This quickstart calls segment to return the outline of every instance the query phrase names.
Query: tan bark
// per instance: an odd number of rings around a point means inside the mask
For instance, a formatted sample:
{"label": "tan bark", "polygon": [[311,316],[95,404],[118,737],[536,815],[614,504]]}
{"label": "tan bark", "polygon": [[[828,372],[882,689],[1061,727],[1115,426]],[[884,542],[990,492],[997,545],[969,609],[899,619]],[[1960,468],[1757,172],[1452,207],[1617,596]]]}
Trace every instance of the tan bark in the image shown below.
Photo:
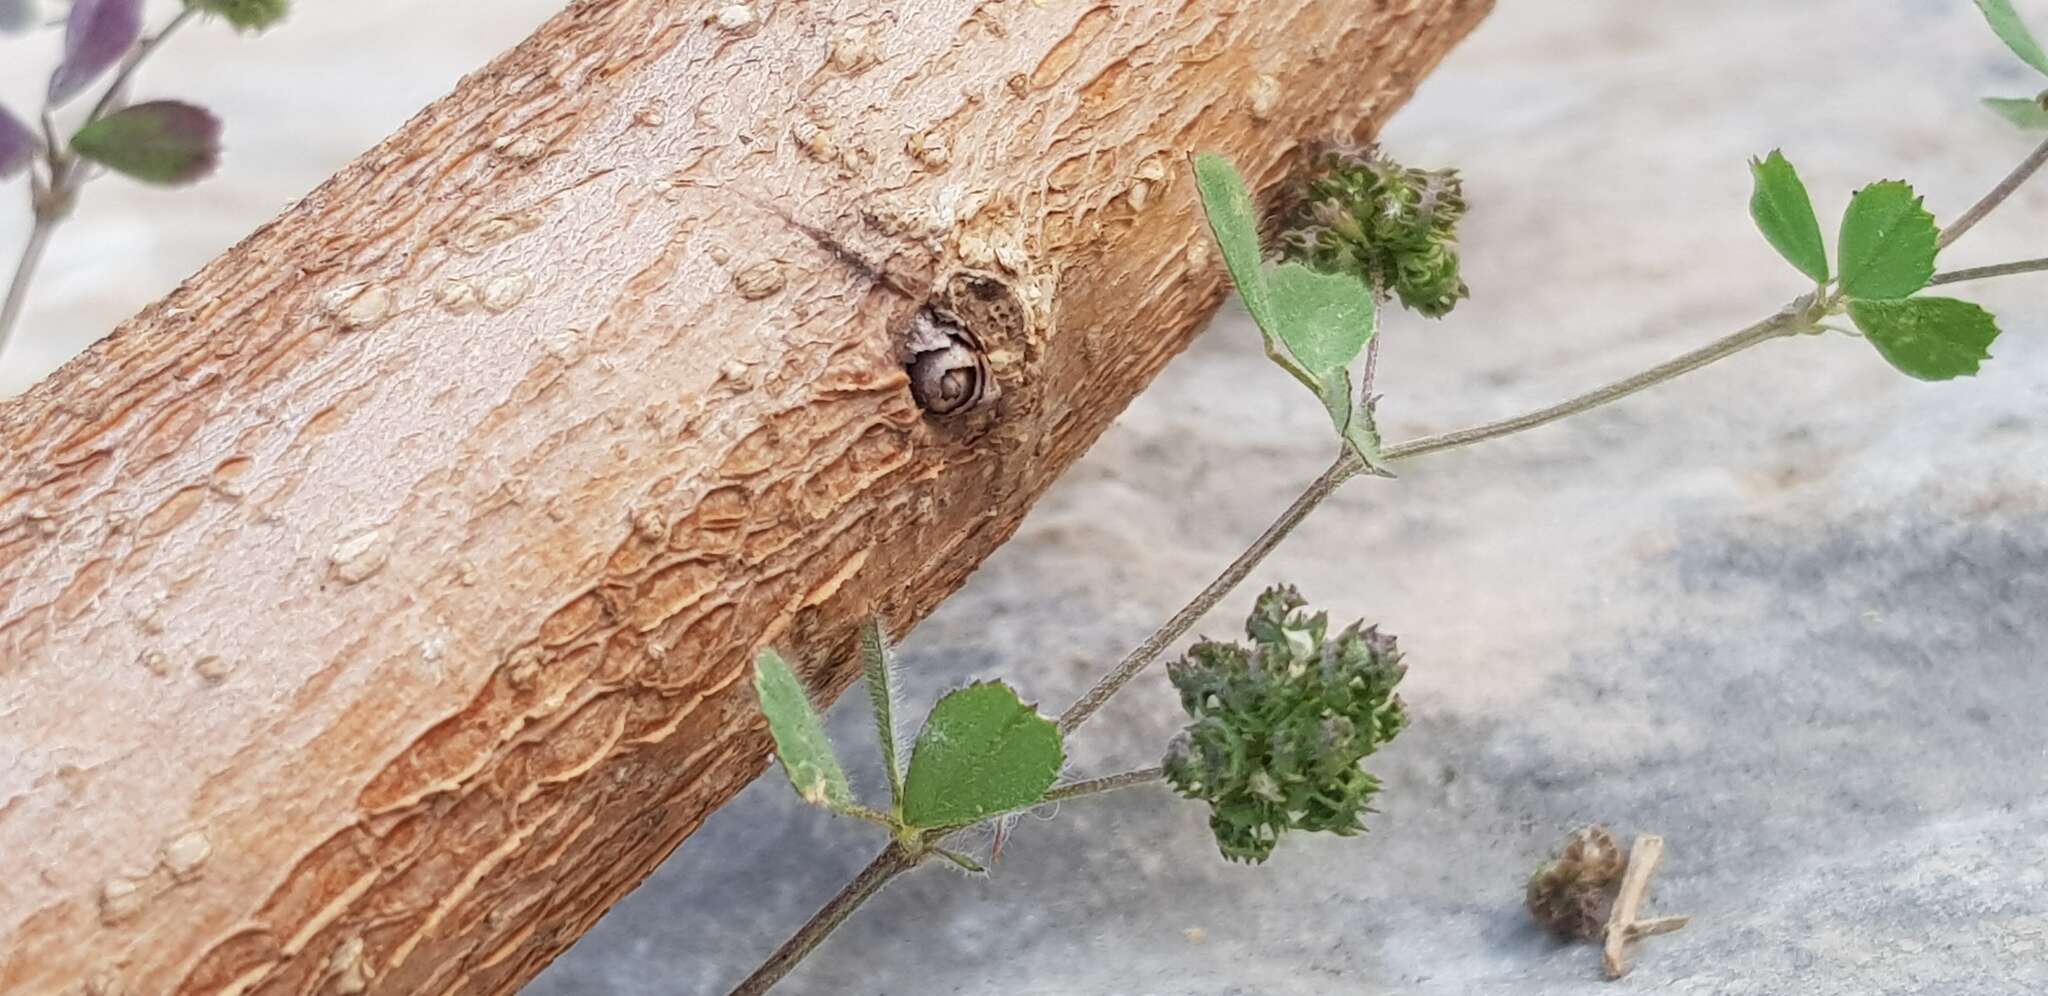
{"label": "tan bark", "polygon": [[[0,413],[0,993],[506,993],[569,943],[764,765],[766,741],[743,675],[763,642],[791,651],[827,696],[845,686],[856,619],[875,608],[903,627],[923,615],[1014,529],[1028,505],[1208,318],[1228,288],[1184,176],[1188,150],[1219,149],[1270,185],[1305,140],[1365,136],[1487,7],[1487,0],[941,0],[879,7],[865,0],[720,3],[579,2],[286,213]],[[1001,395],[943,419],[918,409],[898,352],[927,294],[961,313]],[[891,270],[880,285],[803,230],[807,225]]]}

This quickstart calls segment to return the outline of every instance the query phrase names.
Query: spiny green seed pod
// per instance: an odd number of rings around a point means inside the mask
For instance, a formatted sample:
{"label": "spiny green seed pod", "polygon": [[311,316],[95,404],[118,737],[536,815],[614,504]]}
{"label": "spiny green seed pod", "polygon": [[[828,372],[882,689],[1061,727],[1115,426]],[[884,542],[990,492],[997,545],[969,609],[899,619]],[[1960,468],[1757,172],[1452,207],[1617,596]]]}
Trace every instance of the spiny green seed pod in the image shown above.
{"label": "spiny green seed pod", "polygon": [[1396,295],[1403,305],[1428,317],[1441,317],[1470,293],[1459,273],[1456,230],[1466,207],[1457,171],[1409,169],[1374,153],[1336,151],[1324,155],[1318,175],[1311,181],[1294,225],[1280,237],[1284,255],[1322,271],[1355,274],[1382,292]]}
{"label": "spiny green seed pod", "polygon": [[1280,836],[1290,830],[1325,831],[1347,836],[1364,831],[1363,818],[1380,783],[1359,764],[1404,727],[1405,717],[1394,689],[1406,671],[1393,637],[1355,624],[1330,638],[1324,613],[1306,614],[1301,596],[1289,585],[1264,591],[1245,624],[1252,646],[1203,640],[1167,670],[1192,721],[1170,746],[1163,764],[1167,779],[1180,795],[1210,803],[1212,830],[1226,859],[1260,863],[1269,857]]}
{"label": "spiny green seed pod", "polygon": [[238,30],[249,31],[262,31],[281,20],[289,11],[289,0],[186,0],[187,6],[221,17]]}

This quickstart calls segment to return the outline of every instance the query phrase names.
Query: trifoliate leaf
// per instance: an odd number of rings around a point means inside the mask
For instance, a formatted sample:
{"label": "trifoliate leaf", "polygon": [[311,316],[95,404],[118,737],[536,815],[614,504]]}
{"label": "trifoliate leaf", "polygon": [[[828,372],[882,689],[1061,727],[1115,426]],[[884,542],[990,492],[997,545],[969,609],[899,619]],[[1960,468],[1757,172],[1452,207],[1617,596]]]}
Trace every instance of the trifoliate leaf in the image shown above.
{"label": "trifoliate leaf", "polygon": [[1257,238],[1257,224],[1248,188],[1233,166],[1221,156],[1205,153],[1194,157],[1198,191],[1228,268],[1249,313],[1265,338],[1268,354],[1318,396],[1337,431],[1368,465],[1379,468],[1378,449],[1361,445],[1362,436],[1351,432],[1351,389],[1348,367],[1366,347],[1375,331],[1377,303],[1363,279],[1350,273],[1320,272],[1297,262],[1269,268],[1263,264]]}
{"label": "trifoliate leaf", "polygon": [[1949,298],[1927,297],[1885,301],[1850,301],[1847,308],[1852,319],[1879,353],[1898,370],[1921,380],[1939,381],[1977,373],[1999,331],[1993,315],[1973,303]]}
{"label": "trifoliate leaf", "polygon": [[281,21],[289,11],[289,0],[186,0],[187,6],[221,17],[239,31],[261,31]]}
{"label": "trifoliate leaf", "polygon": [[851,805],[852,795],[848,782],[803,684],[783,658],[772,649],[762,649],[756,658],[755,688],[775,742],[777,754],[793,787],[807,803],[840,810]]}
{"label": "trifoliate leaf", "polygon": [[1838,244],[1841,289],[1848,297],[1867,300],[1904,298],[1925,287],[1933,274],[1939,234],[1933,218],[1909,184],[1901,181],[1884,181],[1871,184],[1855,192],[1842,221]]}
{"label": "trifoliate leaf", "polygon": [[2035,131],[2048,130],[2048,109],[2039,98],[1983,98],[1983,104],[2015,127],[2022,130]]}
{"label": "trifoliate leaf", "polygon": [[71,139],[71,148],[81,156],[138,180],[161,185],[182,185],[197,181],[213,171],[219,160],[221,127],[218,118],[202,107],[177,101],[154,101],[130,106],[86,124]]}
{"label": "trifoliate leaf", "polygon": [[1823,237],[1806,189],[1795,169],[1779,150],[1773,150],[1766,158],[1750,160],[1754,183],[1750,207],[1752,216],[1765,238],[1792,265],[1818,284],[1826,284],[1830,275]]}
{"label": "trifoliate leaf", "polygon": [[1056,725],[1025,703],[1006,684],[985,681],[947,694],[935,705],[915,743],[905,785],[902,819],[911,827],[932,828],[963,825],[1036,804],[1056,780],[1064,760],[1062,738]]}
{"label": "trifoliate leaf", "polygon": [[2048,55],[2016,12],[2009,0],[1974,0],[1992,29],[2015,55],[2044,75],[2048,75]]}
{"label": "trifoliate leaf", "polygon": [[70,99],[117,63],[140,37],[143,0],[73,0],[66,22],[63,56],[50,81],[47,98],[50,105],[55,106]]}
{"label": "trifoliate leaf", "polygon": [[0,179],[6,179],[26,169],[34,158],[37,150],[35,137],[29,127],[13,115],[4,105],[0,105]]}

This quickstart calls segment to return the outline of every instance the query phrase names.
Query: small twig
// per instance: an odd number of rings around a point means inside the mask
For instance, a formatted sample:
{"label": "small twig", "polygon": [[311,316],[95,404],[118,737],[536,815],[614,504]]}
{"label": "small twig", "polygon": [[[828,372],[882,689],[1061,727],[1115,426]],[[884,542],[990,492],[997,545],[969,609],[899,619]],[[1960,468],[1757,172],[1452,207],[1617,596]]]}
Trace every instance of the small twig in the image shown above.
{"label": "small twig", "polygon": [[1631,942],[1643,938],[1672,932],[1689,925],[1691,917],[1686,915],[1673,915],[1636,921],[1626,929],[1627,940]]}
{"label": "small twig", "polygon": [[1932,286],[2048,270],[2048,256],[1999,264],[1959,269],[1937,274],[1928,282]]}
{"label": "small twig", "polygon": [[2044,140],[1989,192],[1942,232],[1937,244],[1937,249],[1945,248],[1967,232],[2003,202],[2048,161],[2048,140]]}
{"label": "small twig", "polygon": [[[1652,877],[1663,855],[1664,839],[1659,835],[1642,834],[1635,837],[1614,907],[1606,926],[1603,959],[1607,979],[1619,979],[1627,972],[1626,945],[1638,937],[1675,930],[1685,925],[1686,917],[1667,917],[1654,920],[1639,920],[1639,914]],[[1637,931],[1639,923],[1646,929]]]}

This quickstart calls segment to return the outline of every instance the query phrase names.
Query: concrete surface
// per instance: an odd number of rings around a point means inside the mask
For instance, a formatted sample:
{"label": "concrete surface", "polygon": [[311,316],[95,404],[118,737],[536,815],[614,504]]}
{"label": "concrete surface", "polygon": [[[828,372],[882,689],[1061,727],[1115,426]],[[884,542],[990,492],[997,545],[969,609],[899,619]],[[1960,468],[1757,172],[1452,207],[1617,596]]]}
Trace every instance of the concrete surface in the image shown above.
{"label": "concrete surface", "polygon": [[[1413,666],[1404,691],[1417,723],[1371,765],[1388,786],[1366,838],[1289,840],[1264,868],[1225,865],[1194,807],[1156,789],[1078,803],[1019,827],[990,881],[923,868],[882,895],[778,992],[803,994],[1563,994],[1586,993],[2015,994],[2048,991],[2048,612],[2047,277],[1965,288],[2006,320],[1996,358],[1975,382],[1923,386],[1892,373],[1864,344],[1837,337],[1775,344],[1603,412],[1507,441],[1414,462],[1398,481],[1353,483],[1200,629],[1232,634],[1257,585],[1289,579],[1342,619],[1365,616],[1399,634]],[[1385,138],[1404,159],[1462,165],[1468,177],[1467,274],[1477,296],[1443,324],[1394,319],[1382,361],[1383,421],[1396,439],[1507,415],[1640,368],[1762,316],[1801,288],[1748,223],[1746,157],[1783,144],[1831,220],[1860,182],[1905,175],[1952,218],[2028,149],[1973,101],[2031,87],[1964,0],[1502,1],[1500,11],[1425,86]],[[1244,317],[1233,312],[1174,364],[963,591],[907,641],[913,707],[968,678],[1002,675],[1056,710],[1226,562],[1328,459],[1319,410],[1260,356]],[[63,242],[25,343],[0,362],[12,385],[158,293],[545,16],[545,2],[310,4],[275,38],[194,47],[191,82],[145,92],[198,92],[229,108],[236,149],[224,180],[170,202],[107,180]],[[772,774],[746,791],[530,988],[541,996],[723,993],[873,853],[872,832],[803,807]],[[1520,912],[1521,879],[1567,829],[1593,819],[1670,841],[1651,909],[1693,914],[1692,927],[1645,943],[1626,983],[1599,983],[1597,951],[1550,942]],[[1136,685],[1073,744],[1077,773],[1153,763],[1177,722],[1170,690],[1157,674]],[[2047,182],[1956,246],[1950,266],[2042,255]],[[831,716],[868,792],[881,792],[858,693]],[[0,80],[10,98],[31,75],[9,61]],[[0,245],[13,245],[18,219],[0,215]],[[2019,0],[2045,26],[2048,1]]]}

